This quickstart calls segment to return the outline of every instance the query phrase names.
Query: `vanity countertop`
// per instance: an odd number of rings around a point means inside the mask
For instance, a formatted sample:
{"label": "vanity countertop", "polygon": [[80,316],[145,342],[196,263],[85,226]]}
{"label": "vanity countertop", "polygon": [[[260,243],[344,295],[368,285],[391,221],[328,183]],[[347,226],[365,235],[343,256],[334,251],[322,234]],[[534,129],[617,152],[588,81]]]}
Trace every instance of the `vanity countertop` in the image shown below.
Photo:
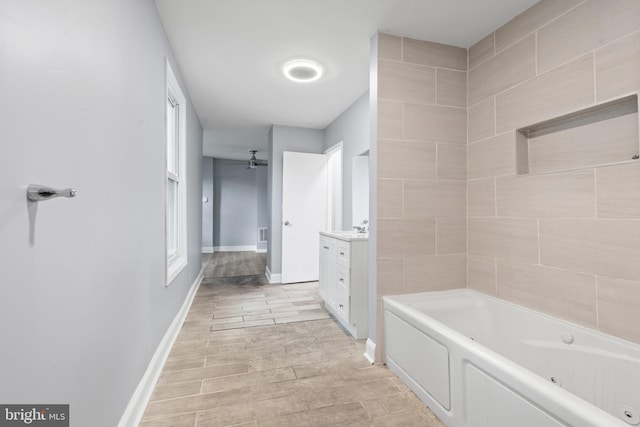
{"label": "vanity countertop", "polygon": [[330,237],[336,238],[340,240],[347,241],[368,241],[368,232],[362,233],[355,231],[320,231],[320,234]]}

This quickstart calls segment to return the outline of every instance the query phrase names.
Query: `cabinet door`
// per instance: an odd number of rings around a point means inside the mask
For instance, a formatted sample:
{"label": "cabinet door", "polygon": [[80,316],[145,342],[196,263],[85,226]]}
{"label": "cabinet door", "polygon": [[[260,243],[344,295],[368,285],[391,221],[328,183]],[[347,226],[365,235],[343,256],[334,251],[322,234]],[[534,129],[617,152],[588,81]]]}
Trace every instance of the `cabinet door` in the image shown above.
{"label": "cabinet door", "polygon": [[326,304],[332,308],[335,308],[335,265],[336,261],[335,257],[336,249],[335,239],[324,236],[320,236],[320,246],[319,250],[320,254],[319,285],[319,294]]}

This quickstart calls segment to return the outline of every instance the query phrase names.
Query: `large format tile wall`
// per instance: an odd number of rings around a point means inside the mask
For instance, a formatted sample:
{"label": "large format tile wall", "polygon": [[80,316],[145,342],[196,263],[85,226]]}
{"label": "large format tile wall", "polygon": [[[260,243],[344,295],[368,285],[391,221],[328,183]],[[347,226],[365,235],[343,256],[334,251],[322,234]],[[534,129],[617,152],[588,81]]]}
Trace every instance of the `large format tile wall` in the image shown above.
{"label": "large format tile wall", "polygon": [[617,336],[640,343],[640,213],[640,162],[595,167],[619,158],[619,152],[638,154],[638,118],[636,114],[544,137],[529,146],[530,174],[516,175],[516,129],[640,91],[640,3],[636,0],[543,0],[466,50],[445,45],[382,34],[378,35],[378,148],[377,346],[383,348],[380,300],[383,295],[468,287]]}
{"label": "large format tile wall", "polygon": [[[640,2],[636,0],[587,1],[571,0],[543,0],[482,40],[469,49],[468,96],[468,287],[636,342],[640,340],[640,162],[594,167],[598,163],[608,163],[617,149],[638,155],[638,114],[557,134],[546,143],[529,144],[530,175],[516,175],[515,129],[626,95],[640,90]],[[399,192],[399,183],[383,181],[381,185],[395,188]],[[422,233],[432,235],[433,224],[425,224]],[[405,197],[412,192],[405,184]],[[397,106],[388,102],[390,110]]]}
{"label": "large format tile wall", "polygon": [[467,49],[383,34],[378,34],[378,116],[377,177],[378,191],[377,214],[377,285],[378,307],[377,348],[382,349],[382,314],[380,308],[380,298],[385,295],[466,287],[466,184]]}

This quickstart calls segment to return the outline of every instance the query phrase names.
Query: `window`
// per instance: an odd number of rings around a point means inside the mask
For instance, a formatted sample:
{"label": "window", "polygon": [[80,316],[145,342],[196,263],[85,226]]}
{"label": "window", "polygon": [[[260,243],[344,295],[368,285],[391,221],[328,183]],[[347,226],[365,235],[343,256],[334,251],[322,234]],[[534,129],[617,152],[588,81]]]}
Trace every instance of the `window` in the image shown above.
{"label": "window", "polygon": [[166,231],[166,256],[167,278],[166,283],[167,287],[187,265],[186,194],[186,113],[185,108],[186,100],[177,81],[168,61],[165,61],[166,67],[166,94],[165,98],[166,108],[165,116],[166,130],[166,176],[165,183],[166,189],[165,193],[166,205],[165,219]]}

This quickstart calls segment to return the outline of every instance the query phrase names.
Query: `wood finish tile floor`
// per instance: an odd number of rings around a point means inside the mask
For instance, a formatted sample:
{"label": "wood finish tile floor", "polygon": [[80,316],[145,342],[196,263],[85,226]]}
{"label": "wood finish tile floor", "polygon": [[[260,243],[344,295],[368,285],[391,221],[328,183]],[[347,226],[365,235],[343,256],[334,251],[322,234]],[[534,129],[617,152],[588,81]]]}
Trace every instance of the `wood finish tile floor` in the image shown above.
{"label": "wood finish tile floor", "polygon": [[399,379],[384,366],[370,365],[363,356],[365,341],[357,341],[343,331],[321,306],[316,282],[290,285],[269,285],[261,275],[224,278],[208,278],[203,281],[154,391],[143,418],[142,427],[263,426],[283,427],[290,426],[356,426],[443,426],[428,409]]}
{"label": "wood finish tile floor", "polygon": [[218,252],[211,254],[203,254],[203,274],[205,278],[212,277],[226,277],[256,275],[265,275],[267,255],[266,253],[258,253],[251,251],[242,252]]}

